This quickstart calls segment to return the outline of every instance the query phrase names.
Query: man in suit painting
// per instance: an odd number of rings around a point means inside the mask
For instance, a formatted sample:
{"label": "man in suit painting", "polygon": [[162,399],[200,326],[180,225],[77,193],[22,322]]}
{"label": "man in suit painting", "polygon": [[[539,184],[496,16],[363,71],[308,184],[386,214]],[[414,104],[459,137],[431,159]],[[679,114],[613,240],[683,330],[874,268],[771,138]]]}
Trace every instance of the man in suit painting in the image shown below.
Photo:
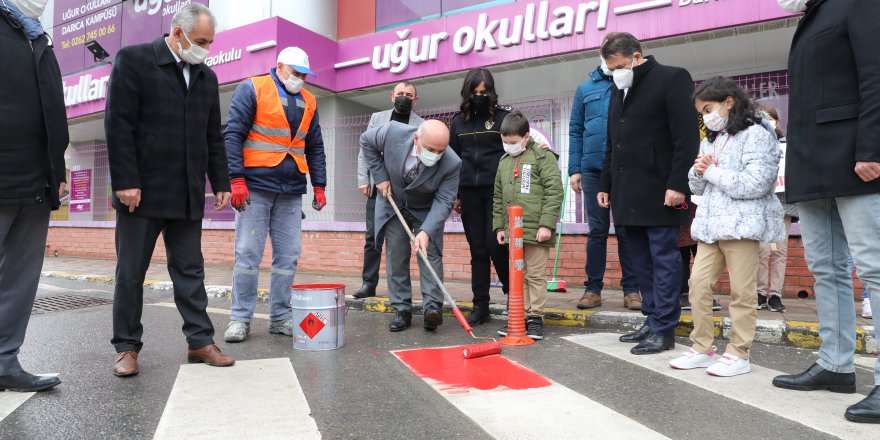
{"label": "man in suit painting", "polygon": [[[367,198],[366,213],[366,227],[363,268],[362,272],[363,286],[354,294],[354,298],[365,298],[375,296],[378,282],[382,251],[382,243],[375,240],[375,227],[374,223],[376,198],[375,184],[370,173],[363,151],[359,149],[358,160],[358,187],[361,193]],[[411,83],[404,81],[396,85],[390,95],[393,105],[393,109],[373,113],[368,125],[367,130],[395,121],[417,127],[424,121],[421,117],[412,111],[412,107],[417,104],[419,100],[416,87]]]}
{"label": "man in suit painting", "polygon": [[[429,120],[416,127],[393,122],[366,131],[360,138],[360,146],[376,182],[376,191],[384,197],[377,199],[375,217],[376,241],[386,240],[386,266],[389,292],[392,305],[398,312],[388,327],[391,332],[403,331],[410,326],[412,305],[410,271],[409,265],[411,254],[417,247],[425,253],[436,273],[443,278],[442,257],[444,225],[451,211],[458,190],[461,161],[455,152],[448,149],[449,132],[445,124],[436,120]],[[423,297],[424,329],[434,331],[442,322],[443,293],[436,280],[426,274],[428,268],[419,258],[420,284]],[[398,219],[387,197],[393,197],[416,237],[416,243],[411,246],[408,235]]]}
{"label": "man in suit painting", "polygon": [[112,185],[114,192],[113,205],[117,212],[116,241],[117,261],[112,342],[117,352],[113,367],[114,374],[121,377],[139,373],[137,358],[142,345],[143,283],[159,233],[164,237],[169,272],[174,285],[175,302],[184,321],[183,329],[189,348],[187,361],[217,366],[231,366],[235,360],[223,354],[213,341],[214,329],[206,310],[208,301],[204,285],[204,262],[201,250],[201,220],[204,214],[205,174],[209,178],[216,197],[213,209],[222,210],[229,204],[230,190],[225,146],[220,130],[220,109],[217,77],[211,69],[202,65],[214,37],[215,19],[205,5],[191,2],[173,16],[170,34],[148,43],[124,48],[118,53],[111,76],[105,123]]}

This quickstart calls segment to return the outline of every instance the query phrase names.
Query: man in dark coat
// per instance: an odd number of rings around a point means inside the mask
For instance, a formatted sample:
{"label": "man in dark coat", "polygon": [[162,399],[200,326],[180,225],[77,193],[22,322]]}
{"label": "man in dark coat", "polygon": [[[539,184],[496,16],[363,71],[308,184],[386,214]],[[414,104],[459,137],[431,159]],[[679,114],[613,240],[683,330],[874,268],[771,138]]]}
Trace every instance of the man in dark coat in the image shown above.
{"label": "man in dark coat", "polygon": [[[852,255],[860,278],[872,294],[880,290],[880,241],[877,237],[880,226],[880,55],[876,47],[880,30],[880,2],[873,0],[779,0],[780,6],[792,13],[805,12],[795,33],[789,56],[790,95],[786,168],[786,201],[798,203],[802,235],[808,266],[814,275],[821,344],[818,361],[802,374],[778,376],[773,381],[774,386],[798,390],[826,389],[838,392],[856,393],[853,355],[856,347],[856,323],[851,274],[846,262]],[[846,410],[845,418],[857,422],[880,423],[880,366],[879,362],[874,369],[875,386],[869,396]],[[870,301],[875,317],[880,311],[879,296]]]}
{"label": "man in dark coat", "polygon": [[60,70],[49,37],[43,31],[38,19],[42,11],[32,9],[40,2],[28,2],[29,8],[19,8],[17,0],[0,1],[0,51],[3,61],[0,65],[0,182],[0,390],[31,392],[49,389],[61,383],[57,377],[33,375],[23,370],[18,360],[19,350],[24,340],[27,326],[38,287],[51,210],[58,209],[60,194],[64,192],[66,177],[64,153],[69,141]]}
{"label": "man in dark coat", "polygon": [[613,207],[615,225],[626,227],[630,254],[642,294],[642,313],[647,316],[646,322],[638,331],[621,337],[621,342],[639,342],[631,351],[635,354],[653,354],[674,348],[674,329],[679,320],[680,310],[678,303],[682,261],[678,248],[679,227],[689,221],[687,206],[688,182],[687,173],[697,155],[700,141],[697,116],[692,103],[693,80],[685,69],[661,65],[652,56],[644,57],[639,41],[629,33],[611,33],[600,52],[612,73],[615,82],[608,114],[608,139],[597,199],[602,208]]}
{"label": "man in dark coat", "polygon": [[183,330],[189,346],[188,360],[216,366],[232,365],[235,361],[222,353],[213,342],[214,328],[206,310],[208,301],[204,285],[204,263],[201,251],[201,238],[206,172],[216,196],[214,210],[222,210],[229,204],[230,190],[225,146],[220,130],[220,109],[217,77],[211,69],[202,65],[214,36],[215,19],[204,5],[191,2],[174,15],[170,35],[156,39],[151,43],[127,47],[119,51],[111,76],[105,123],[112,185],[114,192],[113,206],[117,211],[116,244],[118,257],[113,315],[113,344],[117,352],[112,371],[119,377],[138,374],[137,356],[142,346],[143,283],[159,233],[164,237],[169,270],[174,286],[175,302],[184,321]]}

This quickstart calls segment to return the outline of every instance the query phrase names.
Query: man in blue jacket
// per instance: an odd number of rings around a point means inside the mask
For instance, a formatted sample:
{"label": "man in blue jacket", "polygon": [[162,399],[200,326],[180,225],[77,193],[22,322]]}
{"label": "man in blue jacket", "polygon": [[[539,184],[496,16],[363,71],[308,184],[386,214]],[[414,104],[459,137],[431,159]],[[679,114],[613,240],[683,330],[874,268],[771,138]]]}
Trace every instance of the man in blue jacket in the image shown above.
{"label": "man in blue jacket", "polygon": [[[607,138],[607,117],[613,83],[610,72],[603,59],[601,66],[590,73],[589,78],[578,87],[574,98],[570,121],[569,166],[570,183],[572,190],[579,193],[583,191],[583,196],[589,228],[587,251],[585,293],[576,306],[580,309],[590,309],[600,306],[606,266],[607,241],[610,225],[610,209],[598,206],[597,197]],[[622,273],[621,285],[624,291],[624,306],[632,310],[641,310],[641,301],[638,283],[634,274],[629,256],[625,231],[617,227],[618,252]]]}
{"label": "man in blue jacket", "polygon": [[303,87],[306,76],[315,74],[310,70],[307,53],[296,47],[287,47],[279,54],[276,66],[266,75],[251,78],[241,83],[233,95],[225,136],[232,190],[232,205],[238,212],[236,217],[235,260],[233,276],[233,301],[230,322],[225,333],[225,342],[241,342],[247,338],[257,298],[258,274],[268,231],[271,238],[273,255],[270,283],[270,318],[269,333],[292,336],[293,329],[290,293],[301,249],[302,195],[307,192],[306,174],[309,174],[314,191],[313,209],[319,210],[325,207],[326,161],[315,97]]}

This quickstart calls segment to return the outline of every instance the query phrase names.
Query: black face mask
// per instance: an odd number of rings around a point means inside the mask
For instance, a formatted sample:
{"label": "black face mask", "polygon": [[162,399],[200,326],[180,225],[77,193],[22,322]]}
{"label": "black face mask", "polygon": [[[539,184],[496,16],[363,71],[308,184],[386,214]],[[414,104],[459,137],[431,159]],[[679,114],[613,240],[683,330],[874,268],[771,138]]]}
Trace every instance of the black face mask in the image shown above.
{"label": "black face mask", "polygon": [[394,108],[397,113],[405,115],[410,113],[412,109],[413,100],[405,96],[401,95],[396,97],[394,101]]}
{"label": "black face mask", "polygon": [[489,96],[484,94],[485,95],[480,95],[472,94],[469,98],[470,103],[473,110],[479,112],[487,110],[489,105]]}

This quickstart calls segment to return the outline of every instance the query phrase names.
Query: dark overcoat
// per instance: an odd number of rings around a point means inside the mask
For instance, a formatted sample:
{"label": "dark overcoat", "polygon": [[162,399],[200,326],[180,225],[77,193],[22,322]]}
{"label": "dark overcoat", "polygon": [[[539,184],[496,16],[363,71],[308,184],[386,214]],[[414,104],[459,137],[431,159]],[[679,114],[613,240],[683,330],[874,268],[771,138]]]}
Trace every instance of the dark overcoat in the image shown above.
{"label": "dark overcoat", "polygon": [[661,65],[652,56],[648,56],[645,63],[635,68],[633,84],[624,100],[624,92],[614,87],[608,115],[608,138],[599,191],[611,193],[611,208],[615,224],[619,226],[678,226],[689,221],[689,210],[664,206],[667,188],[689,195],[687,174],[698,153],[700,141],[698,123],[698,114],[691,100],[694,89],[693,80],[686,69]]}
{"label": "dark overcoat", "polygon": [[857,161],[880,162],[880,51],[876,50],[880,37],[880,0],[814,0],[799,23],[791,46],[789,58],[789,114],[786,159],[786,201],[790,203],[810,200],[860,195],[880,192],[880,179],[864,183],[854,171]]}
{"label": "dark overcoat", "polygon": [[[210,68],[202,64],[190,66],[190,84],[187,89],[183,75],[164,39],[160,37],[150,43],[125,47],[117,55],[111,75],[106,109],[105,124],[112,187],[114,191],[141,188],[141,202],[134,215],[155,218],[196,220],[203,218],[207,174],[214,192],[230,192],[226,151],[222,135],[217,77]],[[128,209],[113,194],[113,206],[117,209]]]}

